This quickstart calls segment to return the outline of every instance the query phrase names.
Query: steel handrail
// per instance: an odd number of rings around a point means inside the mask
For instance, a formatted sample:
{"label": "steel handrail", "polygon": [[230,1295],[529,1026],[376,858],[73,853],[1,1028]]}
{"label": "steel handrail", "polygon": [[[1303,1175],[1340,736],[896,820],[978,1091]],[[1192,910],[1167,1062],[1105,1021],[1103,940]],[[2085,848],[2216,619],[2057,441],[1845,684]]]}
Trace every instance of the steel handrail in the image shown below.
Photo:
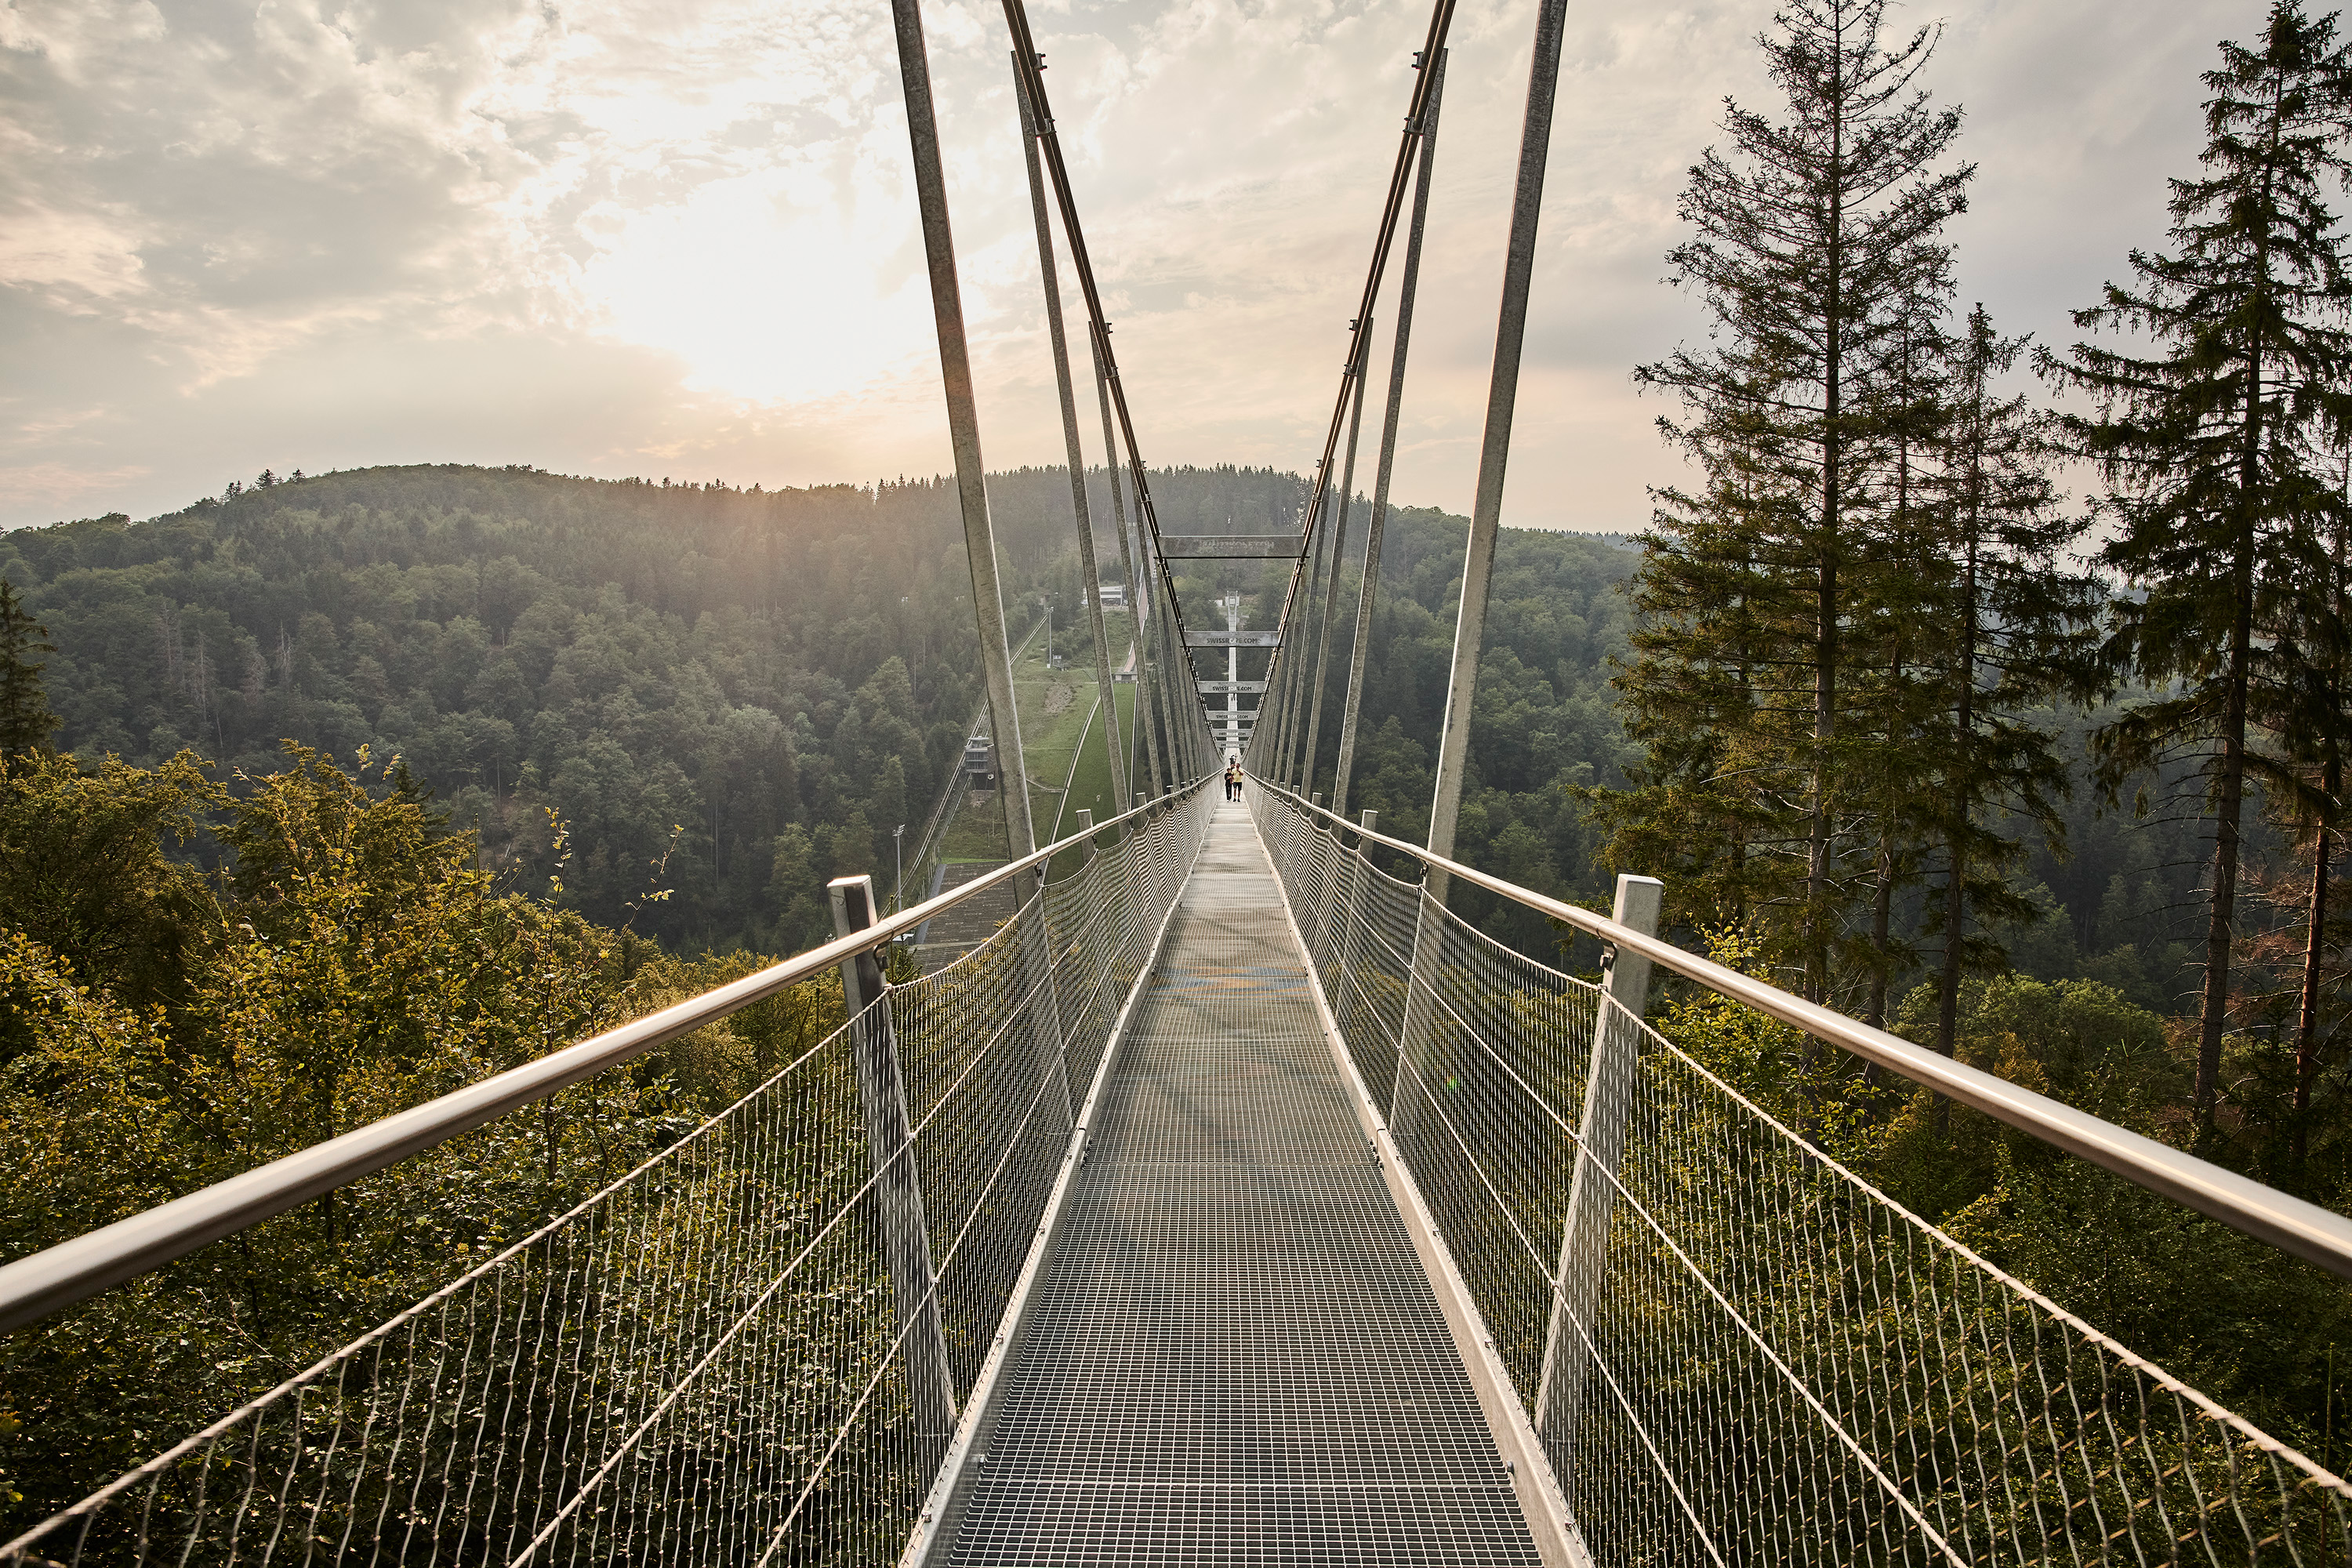
{"label": "steel handrail", "polygon": [[446,1141],[708,1025],[918,928],[942,910],[1043,864],[1063,849],[1154,811],[1164,810],[1204,786],[1212,775],[1204,774],[1169,795],[1066,838],[911,909],[750,975],[406,1110],[0,1267],[0,1332],[7,1332]]}
{"label": "steel handrail", "polygon": [[2346,1278],[2352,1278],[2352,1220],[1832,1010],[1584,909],[1546,897],[1409,843],[1372,831],[1255,775],[1250,783],[1366,841],[1378,843],[1660,964],[1698,984],[2086,1160],[2142,1186]]}

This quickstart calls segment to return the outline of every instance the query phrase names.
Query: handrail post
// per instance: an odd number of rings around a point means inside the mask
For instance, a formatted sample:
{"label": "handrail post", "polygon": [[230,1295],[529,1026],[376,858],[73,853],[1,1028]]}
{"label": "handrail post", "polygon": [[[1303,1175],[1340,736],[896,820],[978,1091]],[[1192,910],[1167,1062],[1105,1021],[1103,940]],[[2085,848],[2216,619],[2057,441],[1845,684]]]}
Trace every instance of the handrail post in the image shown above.
{"label": "handrail post", "polygon": [[[1556,1474],[1568,1475],[1580,1401],[1594,1352],[1589,1341],[1603,1269],[1639,1051],[1639,1020],[1645,1004],[1652,967],[1649,958],[1612,946],[1603,952],[1604,970],[1555,1288],[1536,1401],[1534,1426],[1554,1460]],[[1663,883],[1654,878],[1619,875],[1612,919],[1643,936],[1655,936],[1663,901]]]}
{"label": "handrail post", "polygon": [[1406,971],[1406,991],[1397,1039],[1398,1059],[1391,1092],[1389,1114],[1391,1131],[1401,1156],[1409,1158],[1418,1117],[1414,1112],[1418,1100],[1407,1099],[1420,1075],[1412,1066],[1417,1012],[1425,1024],[1433,1009],[1420,1007],[1419,997],[1426,991],[1433,997],[1434,978],[1428,971],[1433,961],[1425,955],[1435,942],[1431,905],[1435,901],[1435,921],[1441,924],[1446,910],[1430,886],[1440,874],[1434,868],[1425,868],[1424,879],[1416,889],[1414,931]]}
{"label": "handrail post", "polygon": [[[895,1029],[881,966],[873,950],[845,957],[840,964],[861,1111],[869,1142],[885,1258],[891,1279],[915,1430],[925,1445],[945,1447],[958,1419],[953,1381],[940,1322],[936,1280]],[[845,937],[874,924],[875,907],[871,877],[860,874],[832,880],[826,888],[836,935]]]}
{"label": "handrail post", "polygon": [[[1358,927],[1367,860],[1368,841],[1360,837],[1355,848],[1349,853],[1346,895],[1339,923],[1339,963],[1336,995],[1331,998],[1333,1014],[1345,1033],[1349,1005],[1349,994],[1358,950],[1355,935]],[[1378,810],[1367,807],[1361,814],[1360,827],[1367,834],[1376,829]]]}

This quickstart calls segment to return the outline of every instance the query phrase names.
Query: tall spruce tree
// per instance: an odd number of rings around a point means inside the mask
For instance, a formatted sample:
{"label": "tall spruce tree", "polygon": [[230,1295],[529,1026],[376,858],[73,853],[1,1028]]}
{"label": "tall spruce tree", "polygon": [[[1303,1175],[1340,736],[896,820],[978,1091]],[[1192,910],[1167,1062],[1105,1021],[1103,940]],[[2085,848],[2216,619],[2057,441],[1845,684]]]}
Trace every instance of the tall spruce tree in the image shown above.
{"label": "tall spruce tree", "polygon": [[[2348,762],[2352,763],[2352,506],[2332,519],[2324,556],[2303,581],[2301,591],[2280,600],[2272,679],[2258,682],[2253,696],[2254,716],[2271,744],[2250,748],[2250,770],[2261,778],[2275,816],[2305,856],[2302,946],[2295,997],[2294,1065],[2289,1153],[2290,1167],[2299,1174],[2309,1151],[2313,1095],[2320,1071],[2321,1015],[2331,939],[2330,883],[2339,872],[2333,851],[2341,825]],[[2352,452],[2344,455],[2346,490],[2352,491]]]}
{"label": "tall spruce tree", "polygon": [[2063,425],[2074,451],[2096,462],[2106,488],[2096,509],[2116,531],[2103,558],[2135,591],[2116,597],[2107,650],[2114,666],[2159,691],[2095,735],[2102,781],[2111,793],[2170,755],[2202,753],[2213,825],[2194,1101],[2200,1138],[2213,1130],[2228,1012],[2252,710],[2257,682],[2292,683],[2274,630],[2312,574],[2323,532],[2345,502],[2319,473],[2327,432],[2352,421],[2352,341],[2341,325],[2352,291],[2324,184],[2345,179],[2347,58],[2333,16],[2313,20],[2297,0],[2278,0],[2255,47],[2223,42],[2221,67],[2205,74],[2207,133],[2201,178],[2172,182],[2172,255],[2131,254],[2132,285],[2108,284],[2102,304],[2074,313],[2079,327],[2140,334],[2156,353],[2077,342],[2065,359],[2043,355],[2044,373],[2095,400],[2095,413],[2070,415]]}
{"label": "tall spruce tree", "polygon": [[1603,805],[1620,863],[1701,864],[1700,896],[1738,906],[1776,961],[1798,966],[1806,994],[1825,1000],[1848,951],[1850,906],[1872,884],[1848,863],[1855,842],[1873,845],[1887,725],[1852,711],[1890,658],[1872,639],[1899,618],[1882,613],[1915,563],[1885,545],[1885,487],[1887,351],[1949,270],[1943,226],[1963,208],[1971,167],[1938,169],[1959,131],[1959,110],[1934,108],[1916,80],[1933,52],[1932,29],[1885,42],[1885,0],[1791,0],[1759,41],[1786,106],[1780,120],[1727,103],[1727,152],[1711,148],[1692,171],[1680,211],[1697,234],[1669,255],[1675,283],[1699,292],[1712,319],[1710,340],[1636,371],[1640,384],[1677,394],[1685,414],[1660,426],[1706,476],[1703,489],[1656,491],[1657,523],[1633,589],[1644,620],[1634,663],[1618,681],[1632,729],[1654,749],[1634,793]]}
{"label": "tall spruce tree", "polygon": [[1868,972],[1859,1011],[1865,1022],[1884,1026],[1893,973],[1914,953],[1893,930],[1895,896],[1919,874],[1930,801],[1917,786],[1938,764],[1946,737],[1938,722],[1935,658],[1941,631],[1935,611],[1946,575],[1936,567],[1948,559],[1936,501],[1936,453],[1953,416],[1946,386],[1956,347],[1945,323],[1952,289],[1949,251],[1931,237],[1905,260],[1903,289],[1893,303],[1893,324],[1871,366],[1868,392],[1874,402],[1872,468],[1876,479],[1873,557],[1907,564],[1906,569],[1880,574],[1850,644],[1876,650],[1877,658],[1854,669],[1847,705],[1868,718],[1868,729],[1853,734],[1854,758],[1875,842],[1869,930],[1864,958]]}
{"label": "tall spruce tree", "polygon": [[15,585],[0,577],[0,757],[14,757],[47,750],[50,736],[62,725],[47,702],[41,674],[47,666],[35,655],[56,651],[45,629],[24,607]]}
{"label": "tall spruce tree", "polygon": [[2022,395],[2000,397],[1995,384],[2020,359],[2027,340],[2000,337],[1981,303],[1970,312],[1949,364],[1948,419],[1940,434],[1941,459],[1936,485],[1942,603],[1931,633],[1938,649],[1940,767],[1927,800],[1945,863],[1942,895],[1930,924],[1943,935],[1936,1046],[1947,1056],[1954,1054],[1959,987],[1966,972],[1999,970],[2007,957],[1985,929],[1989,920],[2030,921],[2037,911],[2007,876],[2027,853],[2024,840],[1997,826],[2000,816],[2026,821],[2053,847],[2064,842],[2059,809],[2071,776],[2050,731],[2033,714],[2055,697],[2090,698],[2096,684],[2094,584],[2067,557],[2085,521],[2060,511],[2047,472],[2046,421]]}

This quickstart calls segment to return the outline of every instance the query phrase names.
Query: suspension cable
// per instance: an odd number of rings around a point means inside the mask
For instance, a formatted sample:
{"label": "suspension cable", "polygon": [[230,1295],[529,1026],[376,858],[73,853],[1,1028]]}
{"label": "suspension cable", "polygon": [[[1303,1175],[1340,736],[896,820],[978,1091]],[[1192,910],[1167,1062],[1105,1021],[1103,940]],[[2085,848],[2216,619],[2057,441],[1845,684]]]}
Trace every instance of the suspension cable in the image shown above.
{"label": "suspension cable", "polygon": [[[1024,0],[1002,0],[1014,45],[1015,63],[1024,78],[1037,137],[1099,352],[1129,461],[1139,522],[1150,531],[1155,563],[1165,588],[1202,724],[1207,726],[1208,710],[1191,661],[1171,573],[1160,545],[1160,529],[1122,382],[1108,339],[1110,331],[1080,223],[1055,121],[1043,79],[1043,68]],[[1456,0],[1434,0],[1423,48],[1413,59],[1417,77],[1389,184],[1359,310],[1349,325],[1349,350],[1307,509],[1301,557],[1295,561],[1276,628],[1287,627],[1298,588],[1306,547],[1314,531],[1352,398],[1351,391],[1369,360],[1370,314],[1400,221],[1435,75],[1429,68],[1443,51]],[[1276,642],[1276,660],[1284,663],[1284,643]]]}
{"label": "suspension cable", "polygon": [[[1444,51],[1456,0],[1434,0],[1423,48],[1414,58],[1415,81],[1386,195],[1359,307],[1349,324],[1349,348],[1304,513],[1301,555],[1294,563],[1276,625],[1286,634],[1276,645],[1276,666],[1295,664],[1286,631],[1299,595],[1307,551],[1311,549],[1357,384],[1365,373],[1370,353],[1371,315],[1399,225],[1439,74],[1433,68]],[[1269,697],[1275,669],[1269,667]],[[1005,0],[1009,9],[1020,0]]]}
{"label": "suspension cable", "polygon": [[[1109,337],[1110,330],[1076,207],[1066,164],[1043,78],[1042,58],[1036,49],[1024,0],[1003,0],[1003,8],[1013,39],[1015,66],[1023,77],[1037,143],[1042,153],[1089,320],[1128,458],[1139,521],[1149,531],[1152,547],[1150,552],[1165,584],[1179,647],[1183,647],[1181,614],[1164,553],[1158,548],[1160,533],[1145,468],[1135,436],[1132,418]],[[1194,706],[1205,726],[1207,710],[1188,656],[1183,662],[1193,685]]]}

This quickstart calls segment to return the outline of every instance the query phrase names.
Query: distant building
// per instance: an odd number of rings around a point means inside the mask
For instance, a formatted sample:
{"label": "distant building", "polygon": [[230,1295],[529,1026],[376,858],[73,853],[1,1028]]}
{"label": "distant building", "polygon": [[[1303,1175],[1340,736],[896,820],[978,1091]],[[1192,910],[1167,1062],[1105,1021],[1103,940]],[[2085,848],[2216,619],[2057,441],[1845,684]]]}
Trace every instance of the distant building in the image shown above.
{"label": "distant building", "polygon": [[975,789],[993,789],[996,763],[992,739],[986,736],[976,735],[968,738],[965,744],[962,769]]}
{"label": "distant building", "polygon": [[1100,606],[1106,609],[1125,609],[1127,603],[1127,590],[1123,584],[1103,584],[1099,591]]}

